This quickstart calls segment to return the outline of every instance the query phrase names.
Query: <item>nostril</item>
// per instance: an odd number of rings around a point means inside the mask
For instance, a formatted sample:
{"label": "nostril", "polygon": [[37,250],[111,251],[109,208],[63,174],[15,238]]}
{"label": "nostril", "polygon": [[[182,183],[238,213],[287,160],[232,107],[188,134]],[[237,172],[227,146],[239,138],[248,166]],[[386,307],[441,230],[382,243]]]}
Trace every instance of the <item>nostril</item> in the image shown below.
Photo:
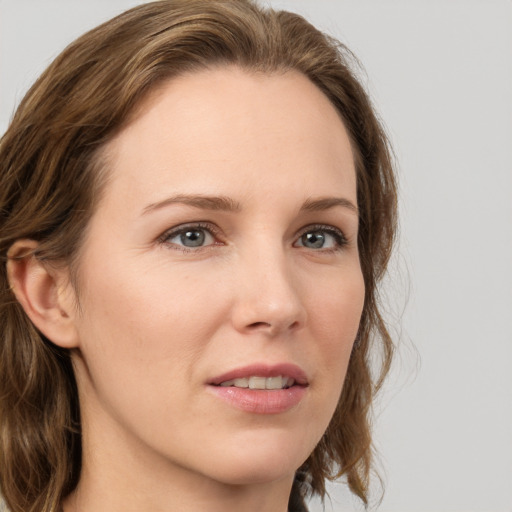
{"label": "nostril", "polygon": [[249,329],[269,328],[271,327],[271,324],[266,322],[255,322],[249,325],[248,326]]}
{"label": "nostril", "polygon": [[292,330],[296,329],[300,324],[298,321],[293,321],[290,325],[286,326],[284,323],[280,323],[276,322],[277,323],[259,321],[247,325],[247,329],[250,331],[257,331],[259,330],[267,332],[270,334],[276,334],[287,329]]}

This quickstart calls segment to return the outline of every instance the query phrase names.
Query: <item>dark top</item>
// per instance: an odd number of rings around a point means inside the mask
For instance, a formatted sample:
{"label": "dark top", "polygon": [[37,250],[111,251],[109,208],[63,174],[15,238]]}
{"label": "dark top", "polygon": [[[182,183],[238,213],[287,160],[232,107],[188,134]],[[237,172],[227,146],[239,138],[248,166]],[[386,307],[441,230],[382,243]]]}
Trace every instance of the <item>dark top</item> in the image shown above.
{"label": "dark top", "polygon": [[309,512],[305,504],[302,492],[301,491],[301,484],[298,478],[296,477],[293,484],[289,500],[288,508],[288,512]]}

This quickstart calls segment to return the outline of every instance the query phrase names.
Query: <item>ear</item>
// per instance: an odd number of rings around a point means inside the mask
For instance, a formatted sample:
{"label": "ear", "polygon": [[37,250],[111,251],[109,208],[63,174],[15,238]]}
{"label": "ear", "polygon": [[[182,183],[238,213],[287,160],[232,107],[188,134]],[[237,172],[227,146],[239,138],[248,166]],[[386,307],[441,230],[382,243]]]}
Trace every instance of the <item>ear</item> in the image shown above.
{"label": "ear", "polygon": [[72,348],[77,346],[78,338],[74,321],[76,313],[75,300],[75,295],[71,285],[67,269],[58,269],[39,259],[34,253],[39,244],[32,240],[18,240],[10,248],[7,254],[7,272],[10,285],[17,299],[34,325],[50,340],[57,345],[66,348]]}

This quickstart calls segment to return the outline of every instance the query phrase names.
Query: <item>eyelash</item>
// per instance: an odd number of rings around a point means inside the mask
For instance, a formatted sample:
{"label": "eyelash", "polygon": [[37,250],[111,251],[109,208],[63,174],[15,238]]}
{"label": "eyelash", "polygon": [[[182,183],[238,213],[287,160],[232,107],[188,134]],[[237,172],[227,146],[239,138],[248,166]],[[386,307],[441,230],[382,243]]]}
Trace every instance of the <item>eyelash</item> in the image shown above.
{"label": "eyelash", "polygon": [[172,243],[169,240],[173,238],[189,231],[205,231],[211,235],[214,239],[218,239],[220,236],[220,230],[210,223],[198,222],[179,226],[166,231],[163,235],[159,237],[158,242],[163,244],[173,249],[188,253],[206,249],[212,246],[219,245],[219,243],[214,243],[207,246],[200,246],[196,249]]}
{"label": "eyelash", "polygon": [[322,248],[317,250],[317,252],[334,252],[342,250],[349,242],[349,241],[343,232],[339,229],[333,226],[321,224],[315,224],[307,226],[301,231],[299,237],[298,235],[297,241],[301,239],[306,233],[321,232],[326,233],[330,235],[334,238],[335,243],[335,247],[329,248]]}
{"label": "eyelash", "polygon": [[[209,223],[199,222],[182,225],[167,231],[158,238],[158,242],[171,248],[177,250],[187,253],[201,251],[217,245],[221,245],[221,243],[215,242],[206,246],[199,246],[195,248],[188,247],[170,242],[169,240],[189,231],[205,231],[215,239],[220,238],[221,231],[216,226]],[[350,242],[343,232],[339,229],[329,225],[320,224],[316,224],[307,226],[300,231],[294,244],[295,247],[297,243],[302,237],[308,233],[321,232],[326,233],[333,237],[336,245],[331,248],[320,248],[312,251],[326,253],[340,251]],[[308,248],[303,245],[299,245],[298,247]]]}

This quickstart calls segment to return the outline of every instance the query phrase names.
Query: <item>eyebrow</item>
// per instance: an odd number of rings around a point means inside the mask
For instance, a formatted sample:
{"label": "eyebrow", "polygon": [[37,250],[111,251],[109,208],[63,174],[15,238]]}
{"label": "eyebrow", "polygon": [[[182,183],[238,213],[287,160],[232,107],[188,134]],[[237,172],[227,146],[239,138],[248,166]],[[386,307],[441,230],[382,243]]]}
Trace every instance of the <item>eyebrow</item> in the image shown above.
{"label": "eyebrow", "polygon": [[142,213],[144,214],[175,204],[183,204],[202,209],[221,211],[236,212],[241,210],[240,204],[229,197],[221,196],[191,195],[185,194],[175,195],[158,202],[150,204],[144,208]]}
{"label": "eyebrow", "polygon": [[300,210],[301,211],[306,211],[310,212],[327,210],[335,207],[340,206],[348,209],[354,213],[358,215],[358,209],[356,205],[348,199],[340,197],[325,197],[316,199],[311,198],[305,201]]}
{"label": "eyebrow", "polygon": [[[242,210],[240,203],[226,196],[213,196],[199,195],[179,194],[154,203],[150,204],[144,208],[142,214],[144,215],[153,211],[175,204],[183,204],[202,209],[217,211],[238,212]],[[350,200],[340,197],[324,197],[316,199],[310,198],[306,200],[299,210],[302,212],[308,212],[323,211],[340,206],[348,209],[358,215],[358,208]]]}

